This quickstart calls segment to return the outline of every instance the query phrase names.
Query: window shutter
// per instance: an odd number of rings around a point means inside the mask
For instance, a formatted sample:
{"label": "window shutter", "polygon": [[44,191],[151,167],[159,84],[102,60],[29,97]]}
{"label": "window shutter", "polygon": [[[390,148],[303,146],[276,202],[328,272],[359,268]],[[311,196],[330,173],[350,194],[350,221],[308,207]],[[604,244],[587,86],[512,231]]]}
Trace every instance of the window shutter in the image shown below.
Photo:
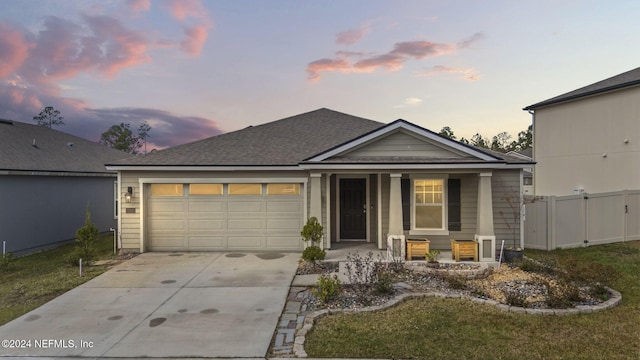
{"label": "window shutter", "polygon": [[411,218],[410,214],[411,198],[411,184],[410,179],[401,179],[401,186],[402,208],[403,230],[411,230]]}
{"label": "window shutter", "polygon": [[460,179],[448,179],[448,231],[461,231],[461,183]]}

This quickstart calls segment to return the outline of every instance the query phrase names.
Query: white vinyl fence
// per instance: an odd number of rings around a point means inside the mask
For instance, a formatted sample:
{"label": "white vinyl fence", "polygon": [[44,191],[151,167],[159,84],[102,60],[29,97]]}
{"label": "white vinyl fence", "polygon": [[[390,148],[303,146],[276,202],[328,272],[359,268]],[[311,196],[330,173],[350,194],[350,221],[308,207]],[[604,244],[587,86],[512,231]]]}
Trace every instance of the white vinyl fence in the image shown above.
{"label": "white vinyl fence", "polygon": [[636,240],[640,240],[640,190],[626,190],[624,191],[593,194],[584,193],[579,195],[561,196],[528,197],[524,209],[524,236],[525,248],[548,250]]}

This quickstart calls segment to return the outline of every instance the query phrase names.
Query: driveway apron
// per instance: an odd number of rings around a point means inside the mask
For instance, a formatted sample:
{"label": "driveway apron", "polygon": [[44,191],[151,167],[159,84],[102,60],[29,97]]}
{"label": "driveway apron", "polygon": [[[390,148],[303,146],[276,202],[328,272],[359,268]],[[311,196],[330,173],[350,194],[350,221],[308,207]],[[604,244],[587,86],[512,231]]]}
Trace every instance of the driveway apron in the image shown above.
{"label": "driveway apron", "polygon": [[291,282],[296,270],[299,253],[145,253],[117,266],[98,277],[66,293],[37,309],[0,327],[0,340],[7,339],[14,346],[0,348],[0,356],[83,357],[230,357],[265,357],[279,317],[282,312]]}

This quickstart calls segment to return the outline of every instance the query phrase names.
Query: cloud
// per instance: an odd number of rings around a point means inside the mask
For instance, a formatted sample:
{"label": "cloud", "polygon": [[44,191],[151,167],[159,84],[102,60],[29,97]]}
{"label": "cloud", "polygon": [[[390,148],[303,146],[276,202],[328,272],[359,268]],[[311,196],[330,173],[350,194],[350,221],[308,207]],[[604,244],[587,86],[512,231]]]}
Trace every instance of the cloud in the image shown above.
{"label": "cloud", "polygon": [[431,76],[443,73],[462,74],[464,79],[470,81],[476,81],[480,79],[480,75],[472,68],[467,69],[459,68],[453,68],[440,65],[435,66],[429,71],[419,75],[422,76]]}
{"label": "cloud", "polygon": [[384,69],[388,71],[396,71],[402,69],[406,62],[413,59],[418,60],[432,58],[454,53],[459,50],[467,47],[482,38],[482,33],[477,33],[471,37],[457,44],[451,43],[437,43],[423,40],[419,41],[408,41],[395,43],[393,49],[383,54],[373,54],[365,55],[365,53],[357,52],[337,51],[334,59],[328,58],[321,59],[309,63],[307,67],[308,79],[311,81],[316,81],[320,79],[323,72],[331,72],[338,71],[343,73],[366,72],[372,72],[378,69]]}
{"label": "cloud", "polygon": [[[100,15],[81,15],[78,20],[73,21],[53,16],[45,17],[37,33],[0,24],[0,117],[33,124],[32,118],[46,106],[53,106],[63,114],[66,124],[60,130],[95,141],[112,125],[129,122],[136,127],[143,121],[148,121],[153,128],[151,134],[153,147],[162,148],[218,134],[222,132],[212,120],[204,118],[178,115],[162,110],[143,108],[129,108],[101,109],[93,107],[84,100],[63,97],[63,82],[81,75],[100,75],[108,79],[115,77],[125,69],[153,61],[148,52],[154,49],[178,49],[190,55],[199,55],[207,37],[207,30],[210,26],[206,13],[201,13],[195,22],[182,24],[184,29],[184,40],[167,45],[154,38],[154,32],[143,32],[128,26],[119,19],[101,11]],[[200,2],[188,2],[174,7],[174,14],[181,18],[196,16],[195,7],[188,7]],[[148,11],[150,6],[150,1],[130,1],[126,4],[131,11]]]}
{"label": "cloud", "polygon": [[410,98],[406,98],[402,103],[402,104],[394,106],[394,108],[403,108],[416,106],[420,105],[423,101],[422,99],[414,97],[408,97]]}
{"label": "cloud", "polygon": [[134,12],[142,12],[149,11],[151,7],[151,1],[149,0],[127,0],[127,5],[128,9]]}
{"label": "cloud", "polygon": [[207,12],[200,0],[165,0],[163,4],[169,11],[172,16],[181,21],[185,20],[187,17],[202,18],[208,18]]}
{"label": "cloud", "polygon": [[186,38],[181,43],[181,47],[183,51],[190,55],[195,56],[200,54],[203,46],[206,41],[208,34],[206,26],[203,25],[193,26],[194,27],[185,28],[184,31]]}
{"label": "cloud", "polygon": [[343,45],[351,45],[355,43],[364,37],[370,30],[369,26],[364,26],[358,29],[352,29],[338,33],[336,36],[336,43]]}
{"label": "cloud", "polygon": [[[178,145],[221,134],[223,131],[218,128],[216,123],[212,120],[200,117],[184,116],[180,116],[167,111],[147,108],[109,108],[107,109],[87,109],[87,113],[91,114],[97,122],[116,125],[122,122],[130,124],[132,129],[137,129],[141,123],[146,122],[152,127],[147,140],[148,146],[148,150],[155,148],[160,149]],[[108,126],[97,134],[98,139],[100,134],[108,129]]]}
{"label": "cloud", "polygon": [[23,34],[18,30],[12,29],[7,26],[0,24],[0,79],[8,76],[18,69],[28,57],[29,51],[32,46],[25,38]]}

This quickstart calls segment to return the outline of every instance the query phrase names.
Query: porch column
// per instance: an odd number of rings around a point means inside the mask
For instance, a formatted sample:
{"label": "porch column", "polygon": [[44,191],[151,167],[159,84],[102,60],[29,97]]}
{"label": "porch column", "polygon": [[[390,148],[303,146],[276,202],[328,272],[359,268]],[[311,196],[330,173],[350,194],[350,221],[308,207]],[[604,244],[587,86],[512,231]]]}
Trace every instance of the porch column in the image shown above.
{"label": "porch column", "polygon": [[[322,215],[321,192],[321,181],[322,173],[310,173],[311,180],[310,185],[310,210],[309,217],[316,217],[322,225]],[[324,250],[324,235],[319,245]],[[325,226],[324,232],[326,233],[327,230]],[[306,218],[305,221],[306,224]]]}
{"label": "porch column", "polygon": [[495,261],[495,256],[496,242],[494,228],[492,198],[492,172],[488,171],[479,173],[478,189],[477,214],[477,218],[475,239],[478,243],[479,253],[479,260],[489,262]]}
{"label": "porch column", "polygon": [[389,231],[388,235],[403,235],[402,210],[401,181],[402,174],[396,173],[392,173],[390,176],[389,210]]}

